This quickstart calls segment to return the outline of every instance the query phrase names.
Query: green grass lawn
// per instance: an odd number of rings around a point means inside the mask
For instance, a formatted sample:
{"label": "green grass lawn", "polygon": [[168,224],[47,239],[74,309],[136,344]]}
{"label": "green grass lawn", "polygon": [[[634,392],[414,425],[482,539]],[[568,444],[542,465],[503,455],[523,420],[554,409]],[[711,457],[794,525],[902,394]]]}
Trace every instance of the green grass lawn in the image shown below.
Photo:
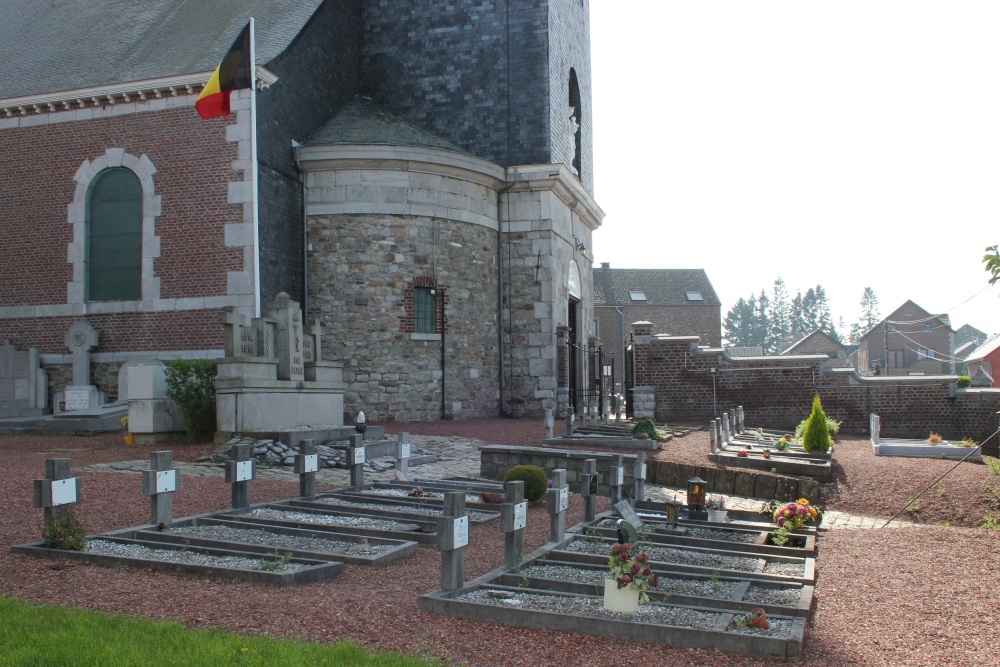
{"label": "green grass lawn", "polygon": [[99,613],[48,606],[35,606],[0,596],[0,666],[56,666],[145,667],[193,665],[285,666],[412,667],[440,667],[440,662],[398,654],[374,654],[352,642],[322,645],[287,639],[238,635],[222,631],[190,630],[177,623],[165,622],[157,623]]}

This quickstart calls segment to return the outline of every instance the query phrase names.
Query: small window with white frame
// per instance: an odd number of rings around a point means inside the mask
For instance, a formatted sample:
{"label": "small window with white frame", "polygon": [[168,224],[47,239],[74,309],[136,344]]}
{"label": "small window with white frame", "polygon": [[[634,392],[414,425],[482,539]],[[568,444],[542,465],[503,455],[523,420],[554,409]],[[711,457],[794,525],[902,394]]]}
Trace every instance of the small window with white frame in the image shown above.
{"label": "small window with white frame", "polygon": [[630,291],[629,294],[630,299],[637,302],[642,301],[647,301],[646,295],[644,291]]}

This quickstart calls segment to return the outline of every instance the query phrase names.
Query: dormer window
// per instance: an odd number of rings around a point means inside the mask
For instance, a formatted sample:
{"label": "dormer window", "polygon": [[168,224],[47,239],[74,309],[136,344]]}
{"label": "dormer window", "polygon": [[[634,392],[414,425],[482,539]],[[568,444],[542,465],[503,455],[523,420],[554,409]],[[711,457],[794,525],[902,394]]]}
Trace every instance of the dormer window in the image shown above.
{"label": "dormer window", "polygon": [[685,294],[687,301],[704,301],[702,294],[700,292],[692,291],[686,291]]}
{"label": "dormer window", "polygon": [[643,302],[648,300],[644,291],[630,291],[629,294],[630,299],[635,302]]}

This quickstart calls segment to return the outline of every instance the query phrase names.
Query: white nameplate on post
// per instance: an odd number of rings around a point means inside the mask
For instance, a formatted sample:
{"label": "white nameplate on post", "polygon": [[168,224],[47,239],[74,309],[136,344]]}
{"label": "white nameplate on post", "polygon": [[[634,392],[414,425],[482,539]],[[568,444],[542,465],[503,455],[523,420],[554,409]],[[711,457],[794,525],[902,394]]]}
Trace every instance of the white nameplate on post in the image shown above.
{"label": "white nameplate on post", "polygon": [[404,443],[400,445],[398,458],[403,459],[411,457],[410,450],[411,452],[410,446],[411,447],[409,443]]}
{"label": "white nameplate on post", "polygon": [[522,529],[526,527],[527,506],[527,502],[522,502],[514,505],[513,525],[513,529],[516,530]]}
{"label": "white nameplate on post", "polygon": [[235,481],[238,482],[248,481],[252,479],[253,475],[253,461],[240,461],[236,463],[236,476]]}
{"label": "white nameplate on post", "polygon": [[77,485],[77,478],[69,478],[61,480],[54,480],[51,484],[51,493],[52,505],[56,506],[74,503],[78,501]]}
{"label": "white nameplate on post", "polygon": [[363,464],[366,462],[365,453],[365,447],[359,447],[348,450],[352,452],[352,460],[351,465],[357,465]]}
{"label": "white nameplate on post", "polygon": [[559,489],[559,497],[558,508],[559,512],[567,510],[569,503],[569,487],[563,487]]}
{"label": "white nameplate on post", "polygon": [[469,537],[469,519],[467,515],[453,520],[453,539],[454,537],[453,549],[457,549],[468,545]]}
{"label": "white nameplate on post", "polygon": [[156,494],[176,491],[176,470],[168,470],[166,471],[156,471],[156,479],[155,490]]}
{"label": "white nameplate on post", "polygon": [[309,454],[304,456],[303,465],[303,473],[312,473],[318,471],[318,454]]}
{"label": "white nameplate on post", "polygon": [[639,479],[645,480],[646,476],[647,464],[643,463],[638,466],[638,471],[637,471]]}
{"label": "white nameplate on post", "polygon": [[624,474],[624,469],[621,467],[612,467],[611,472],[612,476],[615,481],[614,486],[623,486]]}

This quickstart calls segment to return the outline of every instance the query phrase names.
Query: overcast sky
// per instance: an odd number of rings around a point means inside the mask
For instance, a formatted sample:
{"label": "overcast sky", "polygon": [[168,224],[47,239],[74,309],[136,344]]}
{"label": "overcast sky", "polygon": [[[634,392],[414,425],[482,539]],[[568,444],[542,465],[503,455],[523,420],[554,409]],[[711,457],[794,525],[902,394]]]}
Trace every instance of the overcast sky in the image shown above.
{"label": "overcast sky", "polygon": [[842,316],[848,327],[858,316],[864,287],[873,287],[884,317],[909,298],[932,313],[949,313],[954,328],[968,323],[988,333],[1000,332],[1000,287],[989,287],[981,260],[986,246],[1000,242],[1000,2],[852,1],[826,2],[751,1],[591,0],[596,199],[607,215],[594,238],[594,260],[619,268],[704,268],[722,302],[723,317],[737,299],[772,287],[779,275],[791,296],[819,283],[826,289],[835,321]]}

